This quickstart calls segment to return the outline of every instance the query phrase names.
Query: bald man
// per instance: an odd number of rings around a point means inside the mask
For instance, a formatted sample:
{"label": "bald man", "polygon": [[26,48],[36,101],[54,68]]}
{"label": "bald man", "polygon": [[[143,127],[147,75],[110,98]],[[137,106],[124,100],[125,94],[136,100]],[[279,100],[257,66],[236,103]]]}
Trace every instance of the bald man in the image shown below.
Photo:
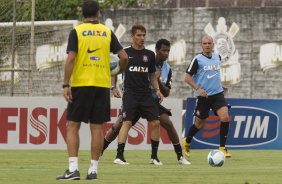
{"label": "bald man", "polygon": [[195,118],[195,122],[190,128],[187,135],[182,139],[183,148],[183,154],[186,158],[190,156],[190,147],[192,139],[200,129],[204,128],[205,121],[209,116],[210,108],[218,116],[221,123],[220,126],[220,139],[219,148],[225,155],[225,157],[231,157],[231,155],[227,150],[225,146],[229,129],[229,124],[228,105],[225,99],[224,94],[224,89],[221,84],[220,75],[220,68],[221,58],[219,54],[213,52],[214,43],[213,38],[207,35],[204,35],[201,41],[202,53],[195,56],[189,65],[186,70],[185,77],[185,81],[188,85],[194,89],[195,94],[197,97],[197,102],[194,113]]}

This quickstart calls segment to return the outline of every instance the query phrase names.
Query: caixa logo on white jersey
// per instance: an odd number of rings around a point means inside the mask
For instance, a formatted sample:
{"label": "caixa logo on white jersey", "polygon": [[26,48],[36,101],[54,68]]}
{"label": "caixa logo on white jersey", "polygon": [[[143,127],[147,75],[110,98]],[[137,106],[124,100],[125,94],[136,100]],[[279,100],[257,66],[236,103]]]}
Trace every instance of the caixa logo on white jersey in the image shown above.
{"label": "caixa logo on white jersey", "polygon": [[[275,113],[265,109],[261,108],[254,107],[248,106],[232,106],[229,112],[230,127],[227,142],[227,146],[237,148],[242,147],[252,147],[270,143],[276,140],[278,136],[279,124],[279,116]],[[202,131],[201,131],[193,138],[198,142],[207,145],[214,146],[218,146],[219,142],[220,126],[220,121],[217,116],[210,116],[207,121]]]}

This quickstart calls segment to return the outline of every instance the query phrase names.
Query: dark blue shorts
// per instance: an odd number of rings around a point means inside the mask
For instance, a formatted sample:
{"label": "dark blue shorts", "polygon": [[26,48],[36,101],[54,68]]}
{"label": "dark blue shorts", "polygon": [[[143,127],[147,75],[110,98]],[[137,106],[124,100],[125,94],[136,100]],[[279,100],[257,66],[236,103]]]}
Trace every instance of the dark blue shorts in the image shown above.
{"label": "dark blue shorts", "polygon": [[110,121],[110,90],[109,88],[97,87],[90,86],[88,87],[71,87],[72,97],[73,98],[72,103],[68,103],[67,112],[67,120],[75,121],[76,122],[80,122],[82,121],[86,123],[102,124],[102,123]]}

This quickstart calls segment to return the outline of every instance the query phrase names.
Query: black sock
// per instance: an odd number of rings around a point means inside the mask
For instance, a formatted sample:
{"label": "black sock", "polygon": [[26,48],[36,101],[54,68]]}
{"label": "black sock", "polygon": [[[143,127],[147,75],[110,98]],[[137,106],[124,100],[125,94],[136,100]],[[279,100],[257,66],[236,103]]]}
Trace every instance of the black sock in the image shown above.
{"label": "black sock", "polygon": [[229,122],[221,122],[220,129],[220,147],[225,147],[228,133],[229,131]]}
{"label": "black sock", "polygon": [[177,159],[179,160],[183,155],[182,154],[182,149],[180,143],[172,145],[174,146],[174,149],[177,155]]}
{"label": "black sock", "polygon": [[187,139],[186,137],[186,141],[189,145],[191,143],[192,139],[194,136],[199,130],[195,125],[194,123],[190,128],[188,134]]}
{"label": "black sock", "polygon": [[152,160],[153,158],[157,158],[157,154],[159,145],[159,141],[155,141],[151,139],[151,145],[152,151],[151,156]]}
{"label": "black sock", "polygon": [[118,143],[117,154],[116,158],[120,158],[120,159],[124,158],[123,152],[124,154],[125,143]]}

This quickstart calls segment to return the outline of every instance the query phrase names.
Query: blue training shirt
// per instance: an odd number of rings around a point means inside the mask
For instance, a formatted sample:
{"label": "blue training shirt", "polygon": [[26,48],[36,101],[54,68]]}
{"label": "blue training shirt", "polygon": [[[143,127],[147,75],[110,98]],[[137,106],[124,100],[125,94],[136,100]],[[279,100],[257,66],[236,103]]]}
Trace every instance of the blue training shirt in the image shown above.
{"label": "blue training shirt", "polygon": [[[212,57],[208,57],[202,54],[202,53],[195,56],[186,70],[186,74],[187,73],[191,75],[193,80],[201,89],[205,90],[208,95],[209,96],[217,94],[224,91],[221,84],[220,73],[220,66],[221,58],[219,54],[212,52]],[[196,89],[195,91],[194,89],[196,96],[200,96]]]}
{"label": "blue training shirt", "polygon": [[[164,85],[170,89],[171,89],[172,75],[172,73],[170,65],[169,66],[167,59],[165,62],[164,60],[162,67],[160,75],[160,80]],[[151,91],[152,95],[155,99],[159,99],[158,98],[156,94],[156,90],[152,88],[152,87],[151,85]],[[155,66],[157,71],[161,70],[156,66]]]}

